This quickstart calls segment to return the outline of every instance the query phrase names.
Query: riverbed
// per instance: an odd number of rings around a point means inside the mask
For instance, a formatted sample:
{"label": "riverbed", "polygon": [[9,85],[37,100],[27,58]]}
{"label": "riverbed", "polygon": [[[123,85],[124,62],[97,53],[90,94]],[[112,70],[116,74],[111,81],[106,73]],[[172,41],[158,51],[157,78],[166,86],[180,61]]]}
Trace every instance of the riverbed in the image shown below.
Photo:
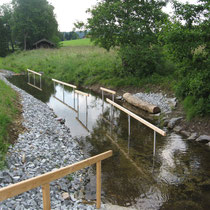
{"label": "riverbed", "polygon": [[[209,149],[202,145],[189,142],[181,136],[172,132],[168,131],[164,128],[167,133],[166,138],[157,134],[156,145],[154,149],[153,136],[153,130],[131,118],[131,128],[129,136],[128,115],[115,108],[111,108],[110,104],[102,100],[101,95],[84,89],[79,89],[90,94],[87,97],[75,94],[73,89],[57,84],[53,84],[52,80],[44,77],[40,84],[37,78],[34,84],[43,90],[42,91],[27,84],[28,79],[26,75],[23,76],[14,76],[9,79],[10,82],[26,91],[49,106],[59,118],[65,119],[65,125],[70,129],[71,137],[78,141],[84,152],[86,157],[92,156],[111,149],[114,153],[113,157],[102,162],[102,201],[123,206],[132,207],[136,209],[210,209],[210,166],[208,163],[210,159],[210,153]],[[95,193],[95,169],[94,167],[89,170],[89,175],[90,181],[85,190],[87,199],[94,199]],[[145,114],[141,115],[154,124],[158,122]],[[116,101],[122,105],[122,102]]]}

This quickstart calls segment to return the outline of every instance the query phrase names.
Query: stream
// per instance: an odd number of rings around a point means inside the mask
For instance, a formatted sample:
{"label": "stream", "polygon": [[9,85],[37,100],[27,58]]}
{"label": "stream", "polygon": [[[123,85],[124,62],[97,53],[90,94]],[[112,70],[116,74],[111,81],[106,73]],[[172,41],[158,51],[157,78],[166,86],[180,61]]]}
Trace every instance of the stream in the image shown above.
{"label": "stream", "polygon": [[[105,101],[102,100],[101,95],[95,93],[89,90],[82,90],[90,95],[87,97],[75,93],[72,88],[57,84],[48,78],[42,77],[41,85],[38,76],[32,84],[42,89],[42,91],[28,84],[28,79],[26,75],[9,77],[10,82],[47,104],[52,109],[59,118],[65,119],[65,125],[70,128],[72,137],[77,139],[84,151],[86,158],[109,150],[113,150],[113,157],[106,160],[102,161],[102,202],[138,209],[210,209],[210,151],[206,146],[194,143],[188,141],[178,134],[168,131],[166,137],[157,134],[155,152],[154,151],[153,137],[154,131],[131,117],[131,128],[129,136],[128,121],[128,115],[118,109],[113,107]],[[95,166],[89,169],[90,175],[90,181],[86,187],[86,199],[95,199]],[[142,117],[156,125],[156,121],[144,113]],[[121,106],[123,102],[117,101]]]}

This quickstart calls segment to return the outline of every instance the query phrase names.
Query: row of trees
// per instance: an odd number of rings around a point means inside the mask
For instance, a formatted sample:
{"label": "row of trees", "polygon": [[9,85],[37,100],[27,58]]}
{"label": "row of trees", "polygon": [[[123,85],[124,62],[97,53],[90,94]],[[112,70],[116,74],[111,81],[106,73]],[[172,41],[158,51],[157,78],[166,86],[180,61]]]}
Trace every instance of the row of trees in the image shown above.
{"label": "row of trees", "polygon": [[73,31],[69,32],[60,32],[60,37],[61,41],[68,40],[75,40],[80,38],[78,33],[74,32],[76,31]]}
{"label": "row of trees", "polygon": [[182,4],[172,0],[171,2],[174,9],[174,14],[172,18],[163,12],[162,8],[166,5],[167,1],[149,0],[101,0],[94,8],[87,10],[91,15],[86,26],[86,30],[89,30],[92,41],[96,44],[108,50],[112,48],[118,49],[119,55],[122,61],[123,69],[121,72],[115,72],[121,76],[127,76],[148,77],[155,73],[158,74],[173,74],[176,79],[176,83],[175,88],[177,95],[183,99],[190,117],[199,114],[205,114],[210,112],[210,73],[209,69],[210,65],[209,50],[210,45],[209,8],[210,4],[209,0],[199,0],[198,4]]}
{"label": "row of trees", "polygon": [[22,49],[26,50],[32,48],[34,43],[39,40],[45,38],[57,43],[59,41],[58,34],[59,36],[58,29],[58,25],[55,17],[54,10],[53,6],[48,3],[47,0],[13,0],[11,4],[5,4],[0,7],[0,31],[1,35],[0,40],[0,56],[5,56],[8,52],[10,48],[14,52],[14,44],[18,45]]}

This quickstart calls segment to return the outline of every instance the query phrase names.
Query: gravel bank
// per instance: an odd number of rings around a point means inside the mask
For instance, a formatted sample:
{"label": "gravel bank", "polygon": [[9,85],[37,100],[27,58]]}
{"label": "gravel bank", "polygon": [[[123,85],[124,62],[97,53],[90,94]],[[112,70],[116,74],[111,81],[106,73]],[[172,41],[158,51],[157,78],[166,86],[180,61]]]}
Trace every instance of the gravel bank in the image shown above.
{"label": "gravel bank", "polygon": [[176,98],[168,98],[167,95],[163,95],[162,93],[138,93],[134,94],[134,95],[142,100],[154,105],[158,106],[161,110],[161,113],[170,113],[172,110],[176,105]]}
{"label": "gravel bank", "polygon": [[[25,133],[20,134],[15,144],[9,148],[6,160],[9,167],[0,172],[0,187],[4,187],[12,183],[14,183],[60,168],[84,159],[83,153],[80,148],[78,142],[71,138],[70,131],[65,125],[61,125],[55,118],[56,117],[53,112],[47,105],[20,89],[9,83],[4,77],[2,73],[0,73],[0,79],[2,79],[20,94],[22,100],[23,112],[23,116],[24,120],[23,125],[26,129]],[[61,179],[50,184],[51,198],[51,209],[95,209],[95,207],[90,205],[86,205],[82,203],[82,199],[84,196],[84,187],[87,181],[86,176],[87,169],[85,169]],[[41,188],[37,188],[11,199],[9,199],[0,203],[0,209],[42,209],[42,193]]]}

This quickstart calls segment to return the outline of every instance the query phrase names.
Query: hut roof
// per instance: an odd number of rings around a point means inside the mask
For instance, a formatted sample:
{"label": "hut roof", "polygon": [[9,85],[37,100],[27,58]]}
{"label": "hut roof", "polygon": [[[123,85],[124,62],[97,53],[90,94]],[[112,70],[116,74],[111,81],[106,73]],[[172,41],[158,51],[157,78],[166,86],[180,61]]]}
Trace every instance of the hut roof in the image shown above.
{"label": "hut roof", "polygon": [[55,46],[56,45],[52,42],[46,39],[42,39],[38,41],[33,44],[33,46],[35,46],[40,43],[42,42],[46,42],[50,44],[51,45]]}

